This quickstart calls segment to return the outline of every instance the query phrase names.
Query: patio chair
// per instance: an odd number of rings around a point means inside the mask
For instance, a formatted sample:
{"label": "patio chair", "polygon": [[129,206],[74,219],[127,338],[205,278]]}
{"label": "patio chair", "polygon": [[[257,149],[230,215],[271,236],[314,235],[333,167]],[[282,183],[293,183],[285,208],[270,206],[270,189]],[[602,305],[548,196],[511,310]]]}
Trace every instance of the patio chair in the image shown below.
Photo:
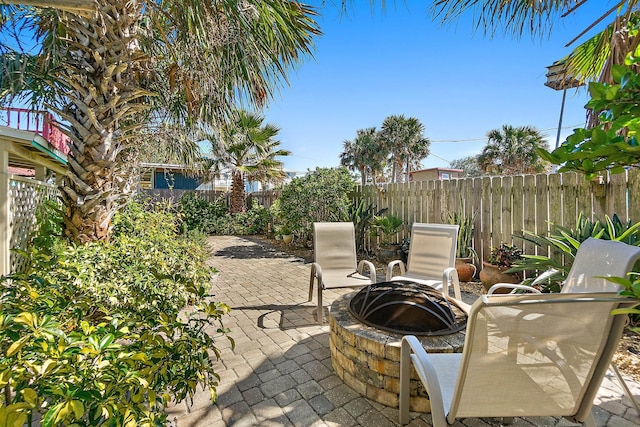
{"label": "patio chair", "polygon": [[637,300],[622,297],[614,293],[568,294],[482,295],[470,308],[463,353],[428,354],[415,336],[404,336],[401,343],[399,414],[400,425],[409,422],[411,365],[415,367],[419,379],[424,385],[429,396],[434,427],[444,427],[459,418],[480,417],[528,417],[561,416],[592,427],[596,426],[591,410],[594,399],[613,355],[627,319],[626,315],[611,316],[611,310],[631,307],[637,304]]}
{"label": "patio chair", "polygon": [[[375,267],[371,262],[364,260],[357,264],[354,223],[350,222],[315,222],[313,226],[314,262],[312,263],[309,287],[309,296],[308,301],[312,301],[314,282],[317,281],[318,307],[318,323],[323,324],[323,312],[322,291],[328,289],[367,286],[376,282],[376,272]],[[364,275],[365,266],[368,270],[368,277]]]}
{"label": "patio chair", "polygon": [[[629,245],[621,242],[589,238],[580,244],[571,268],[559,293],[585,293],[618,292],[622,289],[620,285],[606,279],[606,277],[625,277],[632,269],[637,260],[640,259],[640,247]],[[612,361],[611,368],[623,389],[633,404],[638,414],[640,414],[640,405],[636,400],[616,366]],[[537,289],[527,286],[499,283],[490,288],[488,293],[492,294],[497,288],[511,288],[512,292],[519,290],[534,293],[540,293]],[[542,276],[535,280],[540,282]]]}
{"label": "patio chair", "polygon": [[[406,269],[403,262],[399,260],[389,262],[385,281],[400,280],[407,280],[428,285],[443,292],[447,297],[449,292],[449,286],[453,285],[455,298],[461,301],[460,285],[455,265],[458,225],[414,223],[411,230],[411,240]],[[393,276],[395,267],[399,267],[399,275]]]}

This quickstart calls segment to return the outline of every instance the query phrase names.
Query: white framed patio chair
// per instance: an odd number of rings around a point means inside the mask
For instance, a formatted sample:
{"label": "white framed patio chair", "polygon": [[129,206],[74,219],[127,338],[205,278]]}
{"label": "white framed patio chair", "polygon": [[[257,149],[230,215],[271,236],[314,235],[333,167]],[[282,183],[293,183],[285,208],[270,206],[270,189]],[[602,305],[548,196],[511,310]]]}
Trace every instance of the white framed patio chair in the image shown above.
{"label": "white framed patio chair", "polygon": [[[640,247],[630,245],[620,242],[591,238],[587,238],[579,247],[571,268],[562,286],[560,293],[593,293],[612,292],[616,293],[621,290],[621,286],[606,279],[606,277],[626,277],[640,257]],[[640,405],[636,400],[616,366],[612,361],[611,367],[624,391],[633,404],[638,414],[640,415]],[[528,286],[499,283],[489,289],[488,294],[492,294],[497,288],[511,288],[512,292],[520,290],[532,293],[540,293],[537,289]],[[541,275],[537,280],[545,278]]]}
{"label": "white framed patio chair", "polygon": [[[363,260],[358,264],[357,260],[354,223],[350,222],[315,222],[313,228],[314,261],[311,266],[308,301],[312,301],[314,282],[317,282],[318,308],[318,323],[323,324],[323,308],[322,293],[325,289],[344,288],[352,287],[356,288],[366,286],[376,282],[376,272],[375,267],[371,262]],[[367,269],[368,276],[364,276]]]}
{"label": "white framed patio chair", "polygon": [[614,293],[584,293],[580,294],[568,294],[482,295],[470,308],[463,353],[427,353],[415,336],[406,336],[402,339],[400,369],[399,423],[405,424],[409,422],[411,366],[415,368],[418,378],[424,385],[429,396],[434,427],[444,427],[461,418],[496,417],[564,417],[591,427],[596,426],[592,411],[593,401],[613,356],[627,319],[626,315],[611,316],[611,310],[636,306],[637,300],[622,297]]}
{"label": "white framed patio chair", "polygon": [[[402,261],[396,260],[389,263],[387,268],[386,281],[401,280],[407,280],[428,285],[440,291],[448,297],[449,286],[453,286],[454,295],[457,300],[461,300],[460,286],[455,264],[457,241],[458,225],[422,223],[413,223],[411,230],[411,240],[406,268]],[[399,268],[399,275],[394,275],[395,267]]]}

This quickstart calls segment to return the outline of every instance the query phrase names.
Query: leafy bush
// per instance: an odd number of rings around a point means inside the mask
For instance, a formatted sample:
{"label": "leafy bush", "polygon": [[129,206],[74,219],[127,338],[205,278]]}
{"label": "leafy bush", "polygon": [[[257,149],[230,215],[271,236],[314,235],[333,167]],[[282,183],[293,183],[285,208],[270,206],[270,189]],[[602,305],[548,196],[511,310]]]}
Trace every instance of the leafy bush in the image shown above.
{"label": "leafy bush", "polygon": [[252,206],[247,212],[243,213],[230,214],[228,209],[224,203],[219,200],[213,203],[207,201],[192,193],[188,193],[183,196],[180,209],[182,218],[183,229],[188,230],[196,230],[209,235],[249,235],[266,233],[268,225],[271,219],[269,211],[254,200]]}
{"label": "leafy bush", "polygon": [[589,82],[590,100],[585,107],[598,117],[598,124],[590,128],[578,128],[560,146],[550,153],[544,150],[538,152],[545,159],[562,167],[558,171],[576,171],[583,172],[586,178],[590,179],[607,170],[614,174],[624,172],[626,168],[636,166],[640,161],[640,147],[637,133],[640,128],[640,108],[637,101],[640,96],[640,73],[633,69],[640,61],[640,47],[635,53],[627,56],[624,65],[613,65],[611,72],[614,84]]}
{"label": "leafy bush", "polygon": [[[193,396],[199,383],[210,390],[214,400],[218,377],[210,361],[211,356],[220,357],[214,341],[228,333],[220,319],[230,309],[224,303],[207,301],[213,270],[205,264],[207,254],[198,236],[178,236],[176,218],[161,208],[147,213],[135,203],[114,218],[114,232],[111,242],[74,246],[60,240],[34,240],[34,246],[23,254],[31,258],[32,267],[28,272],[1,280],[0,348],[0,386],[5,388],[0,416],[2,425],[21,426],[26,422],[32,424],[32,414],[42,414],[42,426],[66,425],[83,426],[156,426],[165,424],[164,407],[171,401],[180,401]],[[48,218],[51,223],[62,220],[58,213],[50,210]]]}
{"label": "leafy bush", "polygon": [[575,229],[571,229],[557,225],[551,223],[551,232],[547,235],[538,235],[531,232],[525,231],[523,236],[513,236],[525,240],[543,249],[550,248],[550,256],[538,255],[523,255],[524,260],[517,262],[510,271],[537,271],[538,277],[525,279],[525,284],[541,284],[546,292],[559,292],[560,288],[572,266],[575,255],[581,243],[590,237],[607,240],[617,240],[632,245],[640,246],[640,222],[636,223],[631,222],[623,223],[616,214],[611,218],[605,215],[605,220],[596,219],[592,221],[580,213],[578,217]]}
{"label": "leafy bush", "polygon": [[229,213],[228,207],[223,199],[219,199],[214,202],[210,202],[200,197],[194,192],[186,192],[180,200],[180,211],[184,230],[198,230],[208,234],[212,234],[210,230],[215,229],[219,219]]}
{"label": "leafy bush", "polygon": [[355,184],[346,168],[317,168],[305,176],[295,178],[283,187],[279,200],[279,212],[281,221],[293,230],[294,234],[298,236],[300,241],[306,241],[311,235],[313,222],[326,221],[349,221],[348,215],[350,203],[349,194],[354,189]]}

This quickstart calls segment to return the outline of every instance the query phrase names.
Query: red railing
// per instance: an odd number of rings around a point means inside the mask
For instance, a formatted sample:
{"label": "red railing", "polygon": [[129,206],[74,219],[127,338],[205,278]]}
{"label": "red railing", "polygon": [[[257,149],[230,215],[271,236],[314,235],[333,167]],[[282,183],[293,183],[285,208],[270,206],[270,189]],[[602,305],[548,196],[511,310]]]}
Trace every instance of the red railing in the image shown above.
{"label": "red railing", "polygon": [[4,125],[15,129],[29,131],[37,133],[47,140],[51,145],[65,154],[69,154],[69,140],[68,136],[61,132],[59,128],[55,126],[56,122],[52,114],[46,111],[35,111],[23,108],[3,107],[0,110],[0,125]]}

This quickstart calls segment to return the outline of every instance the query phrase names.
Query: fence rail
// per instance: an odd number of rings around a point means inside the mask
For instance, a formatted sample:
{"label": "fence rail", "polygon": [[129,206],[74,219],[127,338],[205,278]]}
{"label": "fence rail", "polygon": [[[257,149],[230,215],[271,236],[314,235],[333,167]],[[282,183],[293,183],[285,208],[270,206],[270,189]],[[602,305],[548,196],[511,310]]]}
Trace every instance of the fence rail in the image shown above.
{"label": "fence rail", "polygon": [[551,223],[571,228],[575,227],[578,214],[582,213],[591,219],[617,214],[622,221],[640,221],[640,170],[634,169],[622,174],[606,176],[600,181],[586,181],[583,175],[574,173],[504,176],[415,182],[377,186],[358,187],[353,196],[354,200],[363,199],[367,204],[372,203],[379,209],[388,208],[387,214],[399,215],[408,226],[402,233],[402,237],[406,237],[413,222],[442,222],[442,214],[448,211],[457,211],[468,215],[477,210],[474,234],[474,247],[480,258],[486,260],[492,247],[503,243],[517,243],[529,254],[534,254],[536,249],[532,244],[524,243],[519,239],[513,240],[512,235],[521,233],[525,230],[541,234],[548,232]]}

